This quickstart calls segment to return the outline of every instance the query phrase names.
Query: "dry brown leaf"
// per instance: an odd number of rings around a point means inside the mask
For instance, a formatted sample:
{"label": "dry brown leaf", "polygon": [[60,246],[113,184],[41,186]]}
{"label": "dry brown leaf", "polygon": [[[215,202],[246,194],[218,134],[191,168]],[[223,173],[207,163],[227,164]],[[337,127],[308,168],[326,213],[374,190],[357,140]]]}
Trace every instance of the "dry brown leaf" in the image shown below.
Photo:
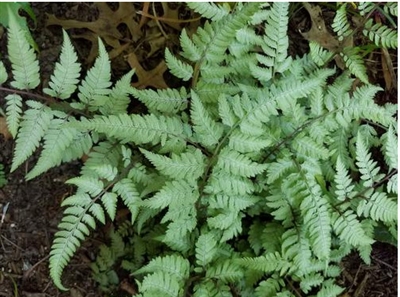
{"label": "dry brown leaf", "polygon": [[163,22],[173,28],[180,31],[181,29],[182,31],[181,23],[177,22],[173,22],[174,19],[175,20],[179,20],[179,5],[178,7],[174,9],[170,8],[169,3],[167,2],[162,2],[161,5],[162,5],[164,14],[163,13],[162,18],[172,20],[172,21],[164,21]]}
{"label": "dry brown leaf", "polygon": [[[353,40],[352,36],[346,38],[341,42],[327,30],[320,6],[314,4],[313,6],[306,2],[302,3],[310,15],[312,26],[311,24],[311,29],[307,32],[300,32],[305,39],[316,42],[321,46],[330,51],[336,53],[342,52],[343,47],[349,47],[353,46]],[[335,61],[338,67],[345,70],[345,64],[342,58],[338,55],[335,56]]]}
{"label": "dry brown leaf", "polygon": [[382,53],[381,58],[382,65],[383,71],[383,75],[385,82],[385,86],[386,90],[390,91],[393,88],[397,89],[397,80],[396,73],[394,69],[392,60],[387,49],[383,48],[381,48]]}
{"label": "dry brown leaf", "polygon": [[323,47],[333,52],[337,52],[339,47],[339,41],[335,37],[330,34],[326,28],[325,22],[323,18],[321,8],[317,5],[313,5],[313,6],[306,2],[303,3],[310,16],[312,24],[311,29],[307,32],[300,32],[305,39],[316,42]]}
{"label": "dry brown leaf", "polygon": [[[99,3],[95,3],[99,11],[99,16],[97,20],[92,22],[86,22],[74,20],[65,20],[59,19],[52,14],[48,14],[47,26],[54,25],[60,25],[65,29],[78,28],[91,30],[84,34],[76,35],[75,37],[83,38],[89,40],[92,44],[90,58],[87,62],[91,63],[94,59],[94,52],[97,52],[97,45],[94,41],[99,36],[109,45],[115,49],[120,49],[122,45],[126,43],[138,41],[142,36],[142,32],[138,24],[135,20],[136,14],[136,9],[132,3],[128,2],[120,2],[118,9],[114,11],[105,3],[97,2]],[[129,42],[126,37],[122,35],[118,28],[119,24],[125,24],[130,32]]]}
{"label": "dry brown leaf", "polygon": [[2,134],[6,140],[12,138],[12,136],[8,129],[5,117],[0,117],[0,134]]}
{"label": "dry brown leaf", "polygon": [[164,89],[169,88],[165,81],[163,75],[167,68],[165,61],[161,61],[154,69],[147,71],[142,67],[135,53],[131,53],[127,56],[127,60],[132,69],[135,69],[135,73],[138,78],[138,82],[132,84],[132,86],[138,89],[143,89],[147,87],[153,87],[157,89]]}

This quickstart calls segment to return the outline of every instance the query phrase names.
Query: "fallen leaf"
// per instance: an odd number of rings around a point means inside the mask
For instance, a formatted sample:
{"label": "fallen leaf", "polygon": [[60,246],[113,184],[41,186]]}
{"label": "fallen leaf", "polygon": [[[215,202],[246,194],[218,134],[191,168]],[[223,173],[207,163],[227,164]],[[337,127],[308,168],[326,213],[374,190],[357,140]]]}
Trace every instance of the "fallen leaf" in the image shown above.
{"label": "fallen leaf", "polygon": [[154,69],[147,71],[142,67],[135,53],[130,53],[127,57],[127,61],[132,69],[135,69],[135,74],[138,78],[138,82],[132,84],[132,86],[138,89],[143,89],[149,87],[153,87],[157,89],[164,89],[169,88],[165,81],[163,75],[167,68],[165,61],[161,61]]}
{"label": "fallen leaf", "polygon": [[[97,53],[97,42],[93,41],[99,37],[100,37],[110,46],[115,49],[120,49],[124,44],[138,41],[142,37],[143,33],[140,29],[139,24],[135,21],[136,13],[136,8],[131,2],[119,2],[118,10],[114,11],[105,3],[99,2],[95,4],[99,11],[99,15],[98,19],[92,22],[86,22],[74,20],[63,20],[58,18],[52,14],[47,14],[48,18],[46,26],[57,25],[61,26],[65,29],[77,28],[90,30],[89,32],[71,37],[88,39],[92,44],[92,46],[89,57],[91,60],[87,59],[90,64],[94,59],[97,56],[92,53]],[[124,36],[118,29],[118,25],[125,24],[130,32],[130,36]]]}
{"label": "fallen leaf", "polygon": [[385,48],[381,48],[382,53],[381,58],[382,65],[383,71],[383,75],[385,82],[385,89],[389,91],[393,88],[397,89],[397,78],[396,73],[394,69],[392,60],[387,49]]}
{"label": "fallen leaf", "polygon": [[304,38],[310,41],[314,41],[323,47],[333,52],[337,52],[339,47],[339,42],[334,36],[330,34],[326,28],[325,22],[323,18],[322,13],[320,6],[316,5],[313,6],[308,3],[304,2],[303,5],[306,9],[310,16],[312,24],[311,29],[307,32],[300,32]]}
{"label": "fallen leaf", "polygon": [[12,138],[12,136],[8,129],[5,117],[0,117],[0,134],[2,134],[6,140]]}
{"label": "fallen leaf", "polygon": [[[346,38],[341,42],[327,30],[320,6],[314,4],[313,6],[306,2],[304,2],[303,5],[306,9],[310,16],[312,25],[311,24],[311,29],[307,32],[300,32],[305,39],[316,42],[321,46],[330,51],[334,53],[338,53],[343,52],[343,48],[353,46],[353,40],[352,36]],[[345,64],[342,58],[338,55],[335,56],[335,61],[339,68],[345,69]]]}

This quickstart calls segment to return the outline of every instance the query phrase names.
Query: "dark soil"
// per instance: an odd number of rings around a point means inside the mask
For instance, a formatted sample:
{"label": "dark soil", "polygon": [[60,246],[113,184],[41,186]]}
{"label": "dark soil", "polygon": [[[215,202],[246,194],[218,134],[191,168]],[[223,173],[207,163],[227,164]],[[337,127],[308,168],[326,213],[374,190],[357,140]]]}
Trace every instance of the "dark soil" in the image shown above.
{"label": "dark soil", "polygon": [[[102,296],[91,277],[89,265],[94,258],[98,247],[103,240],[102,230],[97,230],[95,234],[84,243],[65,270],[63,276],[63,283],[72,290],[68,292],[61,292],[55,288],[49,276],[48,263],[48,255],[55,232],[62,216],[61,201],[75,190],[64,183],[66,179],[78,175],[81,163],[66,164],[51,170],[32,181],[26,182],[24,176],[28,167],[29,169],[37,156],[8,176],[8,184],[0,190],[0,213],[8,203],[8,208],[4,220],[0,225],[0,296],[9,297],[35,297],[58,296],[63,297]],[[356,253],[351,254],[342,262],[343,274],[339,282],[346,290],[341,297],[397,297],[397,248],[387,244],[378,243],[373,246],[372,265],[365,265]],[[54,14],[58,17],[86,21],[90,21],[96,18],[97,12],[92,3],[32,3],[38,22],[37,26],[33,31],[33,36],[41,50],[40,54],[41,68],[44,72],[44,82],[49,77],[59,53],[62,40],[60,26],[46,27],[46,13]],[[307,44],[298,32],[295,26],[307,15],[300,8],[291,22],[290,36],[291,42],[290,54],[301,55],[307,50]],[[4,163],[7,174],[10,168],[14,143],[0,135],[0,163]],[[84,63],[91,46],[86,40],[73,40],[74,46],[78,46],[79,59]],[[379,58],[371,61],[375,67],[371,74],[384,87],[380,73],[382,67]],[[381,93],[380,102],[397,102],[396,89]],[[115,63],[114,73],[126,72],[127,63]],[[5,38],[0,37],[0,50],[5,53]]]}

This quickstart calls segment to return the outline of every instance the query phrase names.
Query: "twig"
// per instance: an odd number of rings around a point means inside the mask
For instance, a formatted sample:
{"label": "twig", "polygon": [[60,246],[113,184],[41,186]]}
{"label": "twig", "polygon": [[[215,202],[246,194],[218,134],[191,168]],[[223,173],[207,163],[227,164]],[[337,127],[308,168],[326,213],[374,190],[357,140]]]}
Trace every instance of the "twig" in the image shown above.
{"label": "twig", "polygon": [[375,260],[375,261],[388,267],[393,270],[397,270],[396,268],[389,264],[373,256],[370,257]]}
{"label": "twig", "polygon": [[47,256],[43,258],[37,262],[31,267],[23,273],[23,279],[25,279],[29,278],[30,275],[33,270],[39,265],[43,262],[47,260],[50,256],[51,255],[47,255]]}

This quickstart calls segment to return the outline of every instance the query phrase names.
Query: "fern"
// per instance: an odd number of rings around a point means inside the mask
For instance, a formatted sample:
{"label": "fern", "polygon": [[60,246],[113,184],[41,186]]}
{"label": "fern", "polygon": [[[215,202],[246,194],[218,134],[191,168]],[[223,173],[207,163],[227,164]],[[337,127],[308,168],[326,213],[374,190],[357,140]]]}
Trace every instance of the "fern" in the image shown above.
{"label": "fern", "polygon": [[165,52],[165,56],[166,62],[172,74],[181,79],[185,81],[190,80],[193,74],[193,69],[190,65],[183,62],[174,57],[168,49],[166,49]]}
{"label": "fern", "polygon": [[336,12],[336,14],[333,21],[332,27],[339,37],[339,41],[341,41],[345,38],[352,34],[352,30],[350,29],[350,25],[347,19],[347,4],[345,3],[340,6],[340,7]]}
{"label": "fern", "polygon": [[31,47],[29,42],[26,37],[25,32],[20,26],[16,20],[14,14],[9,13],[9,21],[8,48],[9,58],[11,62],[14,81],[10,82],[12,86],[17,89],[23,90],[36,88],[40,82],[39,71],[40,73],[39,64],[33,49]]}
{"label": "fern", "polygon": [[77,56],[72,45],[67,33],[63,30],[63,36],[64,40],[60,57],[60,62],[56,64],[54,72],[50,79],[51,80],[49,84],[50,88],[43,89],[43,92],[51,96],[62,99],[66,99],[70,97],[77,87],[79,80],[78,80],[80,73],[80,65],[77,61]]}
{"label": "fern", "polygon": [[345,48],[342,54],[344,60],[346,65],[350,71],[364,83],[368,83],[368,78],[366,74],[366,69],[362,59],[358,54],[359,50],[359,48],[355,47],[353,48]]}
{"label": "fern", "polygon": [[181,88],[180,90],[171,89],[161,90],[153,91],[155,90],[140,90],[132,89],[131,92],[134,96],[138,98],[141,102],[145,104],[149,111],[153,112],[158,111],[168,113],[175,113],[186,108],[188,103],[188,96],[185,89]]}
{"label": "fern", "polygon": [[5,175],[4,168],[3,164],[0,164],[0,188],[1,188],[5,185],[7,184],[7,180]]}
{"label": "fern", "polygon": [[187,4],[190,8],[201,14],[201,15],[214,21],[217,21],[222,19],[228,15],[230,10],[229,6],[225,3],[222,5],[217,4],[210,2],[212,3],[199,3],[191,2]]}
{"label": "fern", "polygon": [[8,78],[8,75],[4,65],[2,61],[0,61],[0,85],[4,83]]}
{"label": "fern", "polygon": [[35,101],[27,101],[26,104],[31,108],[26,111],[22,117],[22,120],[18,131],[18,135],[14,152],[13,163],[11,169],[12,172],[27,159],[34,151],[39,145],[39,142],[46,133],[50,125],[53,116],[50,109],[42,104]]}
{"label": "fern", "polygon": [[189,151],[178,156],[179,155],[172,154],[171,158],[155,154],[145,150],[141,150],[144,154],[161,173],[173,179],[178,179],[195,180],[200,177],[203,173],[204,169],[204,157],[200,151],[197,149],[195,150]]}
{"label": "fern", "polygon": [[45,172],[49,169],[56,166],[60,165],[63,157],[62,153],[72,142],[77,132],[75,129],[65,128],[60,127],[66,122],[62,119],[53,118],[49,124],[49,128],[44,137],[44,141],[43,150],[35,166],[31,171],[27,173],[26,177],[28,180],[33,178]]}
{"label": "fern", "polygon": [[[78,96],[80,100],[83,104],[82,109],[88,105],[90,110],[96,110],[105,104],[108,98],[107,96],[110,92],[109,88],[111,85],[110,78],[111,80],[111,68],[109,59],[104,45],[99,38],[99,55],[95,62],[94,66],[89,70],[85,78],[79,87],[79,91]],[[80,105],[76,105],[76,109],[80,107]]]}
{"label": "fern", "polygon": [[196,263],[201,266],[204,267],[212,261],[215,257],[218,251],[217,246],[217,242],[213,233],[207,233],[205,234],[200,235],[196,243],[196,259],[197,259]]}
{"label": "fern", "polygon": [[196,93],[192,92],[191,118],[194,124],[193,130],[194,128],[195,135],[200,143],[206,146],[212,146],[217,144],[222,135],[223,131],[222,126],[214,121],[207,112],[200,100],[200,99]]}
{"label": "fern", "polygon": [[388,48],[397,48],[397,42],[398,40],[397,31],[391,29],[384,25],[380,24],[376,24],[372,25],[372,19],[365,24],[365,28],[362,33],[366,36],[372,41],[379,47]]}
{"label": "fern", "polygon": [[5,97],[6,103],[7,126],[12,136],[15,138],[19,129],[22,112],[22,97],[16,94],[10,94]]}
{"label": "fern", "polygon": [[[12,90],[7,87],[8,74],[0,62],[1,90],[11,93],[5,97],[7,124],[16,142],[12,167],[12,172],[39,149],[39,158],[25,177],[32,179],[54,166],[87,156],[79,174],[66,181],[77,190],[63,201],[64,214],[54,239],[50,255],[50,274],[58,289],[66,289],[61,280],[63,271],[82,243],[99,224],[116,220],[119,206],[129,209],[130,219],[110,234],[111,244],[100,247],[99,255],[92,267],[94,277],[103,289],[114,288],[120,283],[115,270],[121,267],[134,275],[140,296],[288,296],[295,296],[290,286],[294,279],[298,284],[297,295],[338,296],[344,290],[333,282],[340,274],[339,262],[353,250],[357,250],[366,263],[370,262],[371,246],[378,238],[377,229],[395,235],[397,223],[397,105],[378,106],[373,98],[381,88],[369,84],[360,48],[344,48],[341,54],[348,69],[338,76],[337,69],[326,68],[334,54],[311,42],[310,53],[300,57],[289,57],[287,32],[290,6],[286,3],[238,3],[233,7],[211,3],[188,4],[209,19],[190,36],[184,29],[180,37],[183,61],[166,49],[165,54],[171,73],[192,84],[178,89],[138,90],[131,86],[132,70],[112,85],[110,61],[103,44],[99,40],[99,54],[92,68],[80,79],[80,66],[66,32],[60,56],[48,86],[42,90],[51,104],[25,99],[26,93],[18,89],[36,88],[39,73],[38,62],[22,31],[11,22],[9,51],[19,52],[26,60],[21,62],[10,54]],[[369,23],[365,27],[377,46],[395,47],[392,30]],[[334,31],[344,40],[350,37],[353,29],[347,19],[346,4],[341,4],[334,20]],[[148,108],[141,114],[127,113],[132,95]],[[361,4],[359,10],[369,15],[374,7]],[[34,72],[30,78],[20,71],[22,64]],[[362,82],[356,86],[350,75],[358,76]]]}

